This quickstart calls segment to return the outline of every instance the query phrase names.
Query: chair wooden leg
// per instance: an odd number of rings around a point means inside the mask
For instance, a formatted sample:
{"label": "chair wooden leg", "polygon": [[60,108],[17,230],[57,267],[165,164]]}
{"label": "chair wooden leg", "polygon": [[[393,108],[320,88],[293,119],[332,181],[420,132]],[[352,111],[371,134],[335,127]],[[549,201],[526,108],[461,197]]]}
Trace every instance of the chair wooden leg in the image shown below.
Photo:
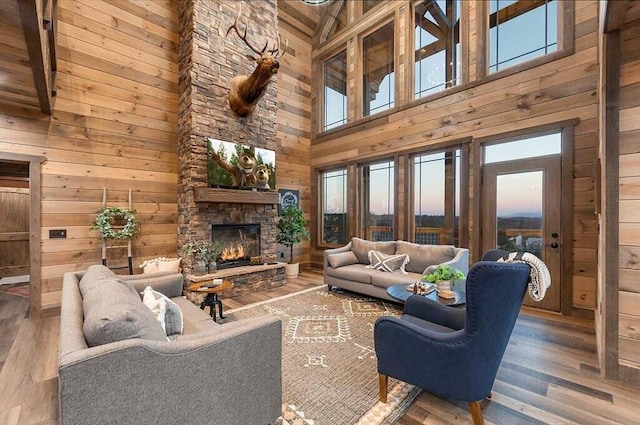
{"label": "chair wooden leg", "polygon": [[379,374],[379,398],[381,402],[386,403],[387,401],[387,389],[388,379],[387,375]]}
{"label": "chair wooden leg", "polygon": [[474,425],[484,425],[484,422],[481,409],[480,404],[478,401],[474,401],[468,403]]}

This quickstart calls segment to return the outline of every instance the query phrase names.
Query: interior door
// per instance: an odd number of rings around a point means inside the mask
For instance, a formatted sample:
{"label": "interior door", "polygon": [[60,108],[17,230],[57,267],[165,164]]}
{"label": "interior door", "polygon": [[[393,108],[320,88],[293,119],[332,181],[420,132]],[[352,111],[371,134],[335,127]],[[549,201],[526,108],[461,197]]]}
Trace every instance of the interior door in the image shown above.
{"label": "interior door", "polygon": [[561,310],[561,255],[562,233],[560,216],[561,212],[561,156],[553,156],[488,164],[483,166],[481,213],[482,218],[481,235],[483,252],[489,249],[498,248],[510,251],[523,251],[532,253],[544,261],[549,269],[552,283],[542,302],[536,302],[526,295],[524,303],[534,307],[557,311]]}

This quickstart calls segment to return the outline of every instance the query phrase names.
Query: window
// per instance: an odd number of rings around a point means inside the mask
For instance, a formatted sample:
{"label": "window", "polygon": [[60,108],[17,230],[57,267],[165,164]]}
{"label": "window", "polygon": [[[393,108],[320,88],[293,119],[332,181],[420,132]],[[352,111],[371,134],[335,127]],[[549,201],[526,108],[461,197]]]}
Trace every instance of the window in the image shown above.
{"label": "window", "polygon": [[367,13],[368,11],[372,9],[379,4],[382,3],[382,0],[364,0],[363,3],[363,13]]}
{"label": "window", "polygon": [[363,116],[368,116],[394,107],[394,92],[395,88],[394,73],[394,26],[393,22],[389,22],[374,32],[363,39]]}
{"label": "window", "polygon": [[460,39],[460,0],[425,0],[415,5],[414,40],[415,51],[414,74],[414,95],[416,99],[445,89],[460,84],[461,66]]}
{"label": "window", "polygon": [[489,8],[489,72],[495,72],[511,66],[558,50],[558,0],[531,1],[527,0],[491,0]]}
{"label": "window", "polygon": [[460,183],[460,149],[443,152],[426,154],[415,156],[413,160],[414,173],[413,178],[413,205],[414,225],[413,232],[414,242],[421,244],[443,244],[459,246]]}
{"label": "window", "polygon": [[485,164],[544,156],[561,154],[562,146],[562,132],[536,136],[528,136],[523,139],[496,144],[486,145],[484,148],[484,162]]}
{"label": "window", "polygon": [[347,169],[341,169],[321,173],[322,207],[322,243],[329,244],[339,244],[343,245],[347,243],[347,214],[348,210],[347,201]]}
{"label": "window", "polygon": [[393,161],[385,161],[362,167],[362,172],[364,191],[364,230],[365,238],[372,241],[389,241],[394,240],[395,167]]}
{"label": "window", "polygon": [[346,50],[344,50],[324,62],[324,105],[323,130],[327,130],[341,125],[347,123],[347,83]]}

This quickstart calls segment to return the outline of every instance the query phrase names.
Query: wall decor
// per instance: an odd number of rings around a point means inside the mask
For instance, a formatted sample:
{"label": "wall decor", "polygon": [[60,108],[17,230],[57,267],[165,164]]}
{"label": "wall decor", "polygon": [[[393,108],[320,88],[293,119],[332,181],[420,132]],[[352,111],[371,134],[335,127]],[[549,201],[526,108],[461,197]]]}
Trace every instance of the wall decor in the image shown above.
{"label": "wall decor", "polygon": [[285,207],[290,206],[299,206],[299,190],[284,189],[280,189],[279,191],[278,214],[280,215]]}
{"label": "wall decor", "polygon": [[276,180],[275,157],[275,151],[216,139],[208,137],[208,183],[209,187],[225,188],[254,189],[268,191],[275,191]]}

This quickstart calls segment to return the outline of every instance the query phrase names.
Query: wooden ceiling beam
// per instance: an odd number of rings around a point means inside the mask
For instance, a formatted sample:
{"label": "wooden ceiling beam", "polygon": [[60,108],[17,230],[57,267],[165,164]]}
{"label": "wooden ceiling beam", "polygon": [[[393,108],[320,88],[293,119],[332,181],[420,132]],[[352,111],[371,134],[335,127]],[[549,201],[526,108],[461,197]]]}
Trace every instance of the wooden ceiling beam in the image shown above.
{"label": "wooden ceiling beam", "polygon": [[47,39],[47,34],[43,27],[43,17],[42,2],[37,0],[18,0],[18,8],[24,32],[29,56],[29,60],[33,75],[40,106],[42,112],[50,115],[52,112],[51,70],[49,54],[49,47]]}
{"label": "wooden ceiling beam", "polygon": [[625,22],[626,17],[626,13],[631,4],[631,0],[618,0],[612,1],[610,0],[606,2],[605,16],[604,19],[604,31],[609,32],[620,29]]}

